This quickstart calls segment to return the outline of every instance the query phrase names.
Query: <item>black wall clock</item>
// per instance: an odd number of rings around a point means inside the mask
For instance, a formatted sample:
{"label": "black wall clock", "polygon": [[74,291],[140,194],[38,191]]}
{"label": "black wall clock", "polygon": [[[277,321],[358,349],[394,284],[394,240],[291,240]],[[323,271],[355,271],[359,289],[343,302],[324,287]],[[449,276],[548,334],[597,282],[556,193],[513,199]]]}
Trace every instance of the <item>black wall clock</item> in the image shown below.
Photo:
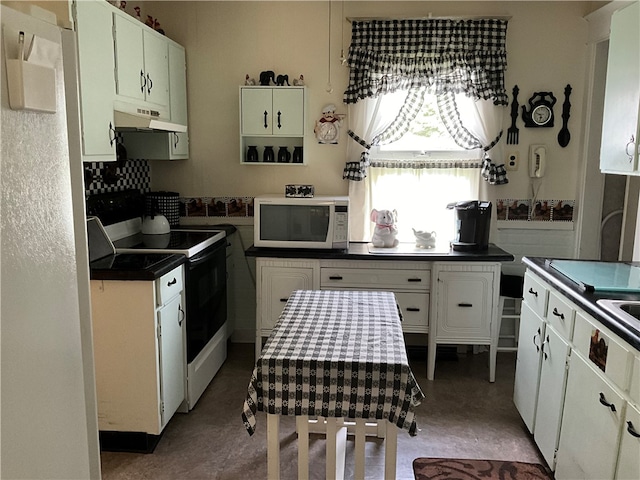
{"label": "black wall clock", "polygon": [[533,96],[529,99],[529,109],[522,105],[522,117],[525,127],[535,128],[536,127],[554,127],[554,120],[553,107],[556,103],[556,99],[552,92],[535,92]]}

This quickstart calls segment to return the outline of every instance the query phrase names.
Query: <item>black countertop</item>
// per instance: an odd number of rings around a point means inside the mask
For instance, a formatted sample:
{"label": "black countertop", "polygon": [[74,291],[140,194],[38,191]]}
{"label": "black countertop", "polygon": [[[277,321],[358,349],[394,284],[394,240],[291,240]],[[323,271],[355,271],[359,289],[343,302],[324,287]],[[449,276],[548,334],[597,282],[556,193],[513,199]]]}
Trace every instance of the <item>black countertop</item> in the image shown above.
{"label": "black countertop", "polygon": [[427,262],[442,261],[487,262],[508,262],[514,260],[514,256],[491,243],[488,249],[483,251],[470,251],[466,252],[454,251],[449,248],[422,249],[419,254],[414,252],[413,244],[408,244],[406,249],[389,249],[389,253],[369,253],[369,243],[363,242],[351,242],[347,250],[298,249],[280,248],[260,248],[252,246],[245,251],[245,255],[251,257],[290,258],[322,259],[327,260],[346,260],[419,261]]}
{"label": "black countertop", "polygon": [[159,253],[155,254],[120,254],[110,255],[90,263],[90,280],[139,281],[151,281],[156,279],[167,273],[186,262],[186,256],[181,254],[166,254]]}
{"label": "black countertop", "polygon": [[529,269],[551,285],[570,300],[636,349],[640,351],[640,329],[635,329],[631,326],[622,323],[595,302],[600,299],[629,300],[640,301],[640,293],[608,292],[591,292],[586,290],[580,285],[574,282],[549,265],[553,259],[534,257],[523,257],[523,262]]}

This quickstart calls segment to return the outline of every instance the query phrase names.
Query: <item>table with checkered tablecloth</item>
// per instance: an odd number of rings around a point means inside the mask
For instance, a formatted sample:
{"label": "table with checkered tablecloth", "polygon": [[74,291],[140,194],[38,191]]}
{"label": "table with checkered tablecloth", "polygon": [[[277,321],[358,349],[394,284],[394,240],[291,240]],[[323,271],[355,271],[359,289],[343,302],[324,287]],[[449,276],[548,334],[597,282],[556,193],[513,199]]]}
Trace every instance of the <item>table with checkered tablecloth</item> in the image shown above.
{"label": "table with checkered tablecloth", "polygon": [[277,415],[287,415],[332,418],[386,420],[415,436],[417,429],[414,408],[419,404],[423,396],[408,363],[401,325],[401,317],[394,294],[390,292],[348,291],[315,291],[297,290],[290,296],[256,363],[250,382],[242,416],[246,428],[251,435],[256,431],[256,411]]}

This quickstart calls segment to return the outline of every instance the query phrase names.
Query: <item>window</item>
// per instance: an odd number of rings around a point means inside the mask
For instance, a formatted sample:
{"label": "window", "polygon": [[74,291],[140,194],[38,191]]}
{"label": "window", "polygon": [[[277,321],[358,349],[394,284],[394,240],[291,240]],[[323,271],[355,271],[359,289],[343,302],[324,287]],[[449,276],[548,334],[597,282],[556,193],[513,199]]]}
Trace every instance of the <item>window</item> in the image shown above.
{"label": "window", "polygon": [[[435,231],[439,242],[446,242],[454,238],[454,222],[453,211],[446,208],[449,203],[477,198],[480,181],[480,171],[478,167],[483,153],[479,150],[465,150],[456,144],[441,121],[437,108],[435,95],[426,95],[421,109],[412,122],[408,132],[398,141],[372,148],[370,154],[371,165],[368,170],[368,176],[363,180],[364,198],[370,198],[370,208],[396,210],[398,214],[398,240],[402,242],[414,242],[413,230]],[[380,99],[379,116],[392,115],[397,111],[397,100],[392,96],[406,97],[406,92],[397,92]],[[373,226],[372,222],[361,240],[369,240]]]}

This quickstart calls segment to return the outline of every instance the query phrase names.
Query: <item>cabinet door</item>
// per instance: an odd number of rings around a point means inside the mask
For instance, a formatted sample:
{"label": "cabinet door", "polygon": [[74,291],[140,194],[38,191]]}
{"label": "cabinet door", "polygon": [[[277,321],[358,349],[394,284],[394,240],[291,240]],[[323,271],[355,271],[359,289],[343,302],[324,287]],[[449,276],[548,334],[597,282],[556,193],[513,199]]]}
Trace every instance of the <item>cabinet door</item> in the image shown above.
{"label": "cabinet door", "polygon": [[569,345],[554,329],[547,325],[545,330],[544,339],[541,349],[542,360],[534,430],[534,439],[551,470],[555,469],[555,454],[558,443],[566,383],[567,359],[570,349]]}
{"label": "cabinet door", "polygon": [[292,267],[283,268],[279,267],[263,267],[261,270],[261,283],[263,292],[262,297],[262,318],[261,331],[271,330],[277,321],[289,296],[294,290],[303,289],[313,289],[314,268]]}
{"label": "cabinet door", "polygon": [[638,107],[640,103],[640,47],[640,4],[636,2],[612,15],[606,83],[601,150],[601,171],[629,172],[638,170],[637,158],[638,134]]}
{"label": "cabinet door", "polygon": [[[172,122],[184,125],[188,124],[186,84],[186,57],[184,48],[178,46],[174,44],[169,44],[169,87],[170,117]],[[178,133],[173,132],[169,134],[171,143],[171,158],[188,158],[188,132]]]}
{"label": "cabinet door", "polygon": [[491,337],[491,315],[493,284],[493,274],[486,272],[439,272],[438,276],[437,309],[437,317],[436,336],[438,340],[450,340],[454,343],[469,343],[473,340],[480,340],[489,342]]}
{"label": "cabinet door", "polygon": [[605,479],[614,478],[614,471],[616,464],[624,400],[579,354],[572,354],[570,364],[555,475],[555,479]]}
{"label": "cabinet door", "polygon": [[640,478],[640,411],[632,405],[628,405],[627,408],[620,448],[616,479],[621,480],[628,480]]}
{"label": "cabinet door", "polygon": [[525,301],[522,305],[521,313],[514,387],[514,402],[528,430],[533,434],[536,412],[541,362],[540,348],[542,344],[545,326],[543,321]]}
{"label": "cabinet door", "polygon": [[241,114],[242,134],[247,135],[272,135],[272,122],[273,118],[272,111],[272,89],[246,88],[242,88]]}
{"label": "cabinet door", "polygon": [[183,346],[183,326],[185,313],[182,307],[182,295],[177,295],[158,311],[159,332],[158,330],[159,343],[160,385],[162,425],[166,425],[185,398],[184,381],[185,356]]}
{"label": "cabinet door", "polygon": [[113,43],[111,6],[105,2],[95,2],[82,1],[75,3],[75,14],[76,18],[80,100],[82,132],[83,161],[116,161],[113,126],[114,112],[113,104],[115,95]]}
{"label": "cabinet door", "polygon": [[144,58],[145,78],[146,82],[145,95],[146,101],[152,104],[164,107],[169,107],[169,75],[168,52],[168,43],[151,31],[143,30],[143,36]]}
{"label": "cabinet door", "polygon": [[272,111],[273,119],[272,118],[273,126],[272,131],[274,135],[293,136],[300,136],[304,134],[304,98],[302,89],[273,89],[273,107]]}
{"label": "cabinet door", "polygon": [[139,100],[145,100],[146,78],[146,74],[144,64],[144,52],[142,38],[142,30],[138,20],[114,13],[115,56],[116,62],[116,91],[118,95],[132,99]]}

